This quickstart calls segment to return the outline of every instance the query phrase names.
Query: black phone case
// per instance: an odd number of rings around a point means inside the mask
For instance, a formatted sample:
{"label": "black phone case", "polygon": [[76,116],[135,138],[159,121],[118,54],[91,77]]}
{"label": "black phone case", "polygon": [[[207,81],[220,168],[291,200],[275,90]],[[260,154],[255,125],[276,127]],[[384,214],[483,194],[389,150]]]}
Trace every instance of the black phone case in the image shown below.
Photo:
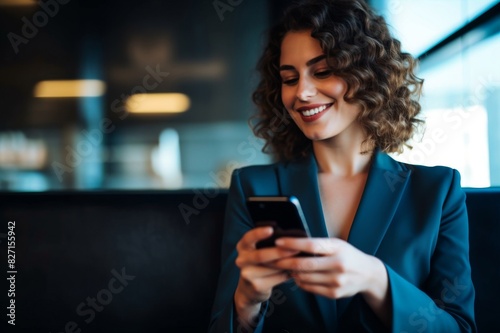
{"label": "black phone case", "polygon": [[310,237],[309,231],[301,208],[297,198],[293,197],[250,197],[247,201],[247,206],[250,214],[256,226],[273,226],[274,232],[272,236],[257,243],[256,248],[262,248],[274,246],[275,240],[280,237]]}

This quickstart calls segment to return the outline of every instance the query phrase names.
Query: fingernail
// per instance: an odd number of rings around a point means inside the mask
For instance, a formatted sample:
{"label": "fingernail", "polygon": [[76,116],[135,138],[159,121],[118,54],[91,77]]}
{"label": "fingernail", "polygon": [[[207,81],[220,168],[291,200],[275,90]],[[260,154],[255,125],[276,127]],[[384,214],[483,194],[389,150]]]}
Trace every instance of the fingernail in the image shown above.
{"label": "fingernail", "polygon": [[278,239],[275,241],[275,245],[281,246],[285,244],[284,240],[280,239]]}

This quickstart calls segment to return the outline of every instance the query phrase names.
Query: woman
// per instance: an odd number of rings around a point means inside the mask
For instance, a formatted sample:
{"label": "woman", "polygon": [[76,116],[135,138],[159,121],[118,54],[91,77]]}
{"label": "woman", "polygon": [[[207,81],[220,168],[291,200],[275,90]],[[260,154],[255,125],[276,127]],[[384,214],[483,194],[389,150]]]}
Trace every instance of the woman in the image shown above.
{"label": "woman", "polygon": [[[222,269],[212,316],[211,332],[469,332],[476,331],[473,312],[474,294],[468,258],[468,223],[465,202],[458,172],[449,168],[414,166],[397,162],[385,153],[400,152],[420,121],[416,117],[420,110],[418,100],[423,82],[414,75],[415,60],[401,51],[399,42],[390,36],[385,22],[360,0],[324,0],[298,3],[287,11],[281,23],[272,30],[269,43],[259,63],[261,81],[253,97],[259,111],[255,133],[266,140],[266,149],[270,149],[279,162],[274,165],[249,167],[234,171],[228,198],[222,252]],[[298,196],[311,232],[312,238],[280,238],[272,248],[256,249],[256,243],[271,236],[273,229],[269,227],[256,228],[245,206],[247,196]],[[299,252],[313,253],[310,257],[296,256]],[[278,110],[285,108],[287,117],[283,119]]]}

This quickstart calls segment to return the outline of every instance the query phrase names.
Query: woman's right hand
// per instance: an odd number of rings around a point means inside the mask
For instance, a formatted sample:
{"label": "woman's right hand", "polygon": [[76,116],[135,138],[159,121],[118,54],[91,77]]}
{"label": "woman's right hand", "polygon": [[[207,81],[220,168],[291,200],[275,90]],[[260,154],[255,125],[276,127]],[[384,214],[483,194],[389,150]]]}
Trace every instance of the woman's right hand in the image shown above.
{"label": "woman's right hand", "polygon": [[273,247],[260,249],[256,249],[256,243],[271,236],[273,232],[272,227],[259,227],[249,231],[241,238],[236,247],[238,254],[235,263],[240,269],[240,278],[235,293],[234,298],[235,306],[239,319],[245,323],[251,323],[257,317],[262,303],[268,300],[271,296],[273,287],[291,278],[287,271],[269,267],[271,263],[277,260],[289,257],[291,257],[300,252]]}

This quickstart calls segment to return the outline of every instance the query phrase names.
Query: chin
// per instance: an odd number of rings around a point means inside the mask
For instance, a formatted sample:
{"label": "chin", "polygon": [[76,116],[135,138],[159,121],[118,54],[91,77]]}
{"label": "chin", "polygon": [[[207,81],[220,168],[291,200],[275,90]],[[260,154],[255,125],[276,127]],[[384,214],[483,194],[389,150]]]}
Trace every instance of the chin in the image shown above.
{"label": "chin", "polygon": [[321,141],[329,139],[333,137],[332,135],[327,135],[323,133],[307,133],[305,134],[307,138],[313,141]]}

